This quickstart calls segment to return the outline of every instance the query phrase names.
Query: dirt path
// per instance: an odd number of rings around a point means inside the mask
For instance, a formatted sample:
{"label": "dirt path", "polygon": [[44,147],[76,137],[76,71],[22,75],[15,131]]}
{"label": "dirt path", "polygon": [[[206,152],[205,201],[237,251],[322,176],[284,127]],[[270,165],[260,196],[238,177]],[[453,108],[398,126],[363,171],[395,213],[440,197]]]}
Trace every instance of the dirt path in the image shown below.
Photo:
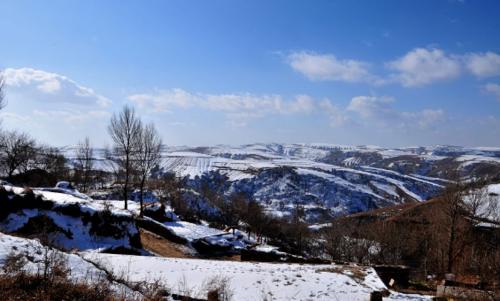
{"label": "dirt path", "polygon": [[156,254],[160,256],[166,257],[181,258],[195,258],[192,250],[185,246],[180,244],[174,243],[153,233],[143,229],[140,229],[141,242],[144,248],[145,249]]}

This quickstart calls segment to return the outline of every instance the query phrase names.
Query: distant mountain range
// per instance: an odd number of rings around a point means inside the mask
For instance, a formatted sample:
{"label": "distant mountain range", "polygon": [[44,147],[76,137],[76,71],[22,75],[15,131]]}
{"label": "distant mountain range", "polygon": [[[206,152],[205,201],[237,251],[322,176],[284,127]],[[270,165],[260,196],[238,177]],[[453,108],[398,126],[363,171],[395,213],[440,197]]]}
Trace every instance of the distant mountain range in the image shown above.
{"label": "distant mountain range", "polygon": [[270,213],[282,216],[290,214],[298,203],[304,207],[308,221],[317,222],[335,216],[355,213],[397,204],[424,201],[438,194],[449,182],[458,176],[467,178],[485,176],[500,177],[500,148],[482,147],[472,148],[453,146],[386,148],[374,146],[350,146],[326,144],[252,144],[239,146],[185,147],[164,147],[162,172],[171,172],[180,177],[187,177],[191,188],[196,189],[200,187],[200,183],[223,175],[229,183],[222,190],[227,195],[236,192],[244,192],[263,204]]}
{"label": "distant mountain range", "polygon": [[388,149],[374,146],[348,146],[324,144],[252,144],[243,146],[187,147],[170,147],[165,150],[163,168],[164,172],[175,172],[178,176],[189,177],[193,183],[212,173],[225,174],[230,184],[224,192],[246,192],[266,206],[269,212],[278,215],[289,215],[297,203],[304,206],[309,221],[317,221],[334,216],[358,212],[413,201],[424,201],[438,194],[449,181],[456,178],[457,170],[461,177],[494,176],[500,174],[500,148],[469,148],[453,146],[415,147]]}

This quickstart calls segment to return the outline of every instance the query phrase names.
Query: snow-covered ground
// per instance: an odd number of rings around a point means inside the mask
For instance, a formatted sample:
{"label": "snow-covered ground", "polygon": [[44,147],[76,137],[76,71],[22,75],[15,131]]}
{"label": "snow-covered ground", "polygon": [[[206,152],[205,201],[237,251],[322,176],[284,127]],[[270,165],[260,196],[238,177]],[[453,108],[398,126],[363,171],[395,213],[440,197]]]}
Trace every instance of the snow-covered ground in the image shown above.
{"label": "snow-covered ground", "polygon": [[[487,168],[474,168],[478,165],[488,164],[500,168],[500,148],[484,147],[471,148],[441,145],[429,147],[416,146],[395,148],[387,148],[370,145],[351,146],[321,143],[301,144],[257,143],[239,146],[220,145],[205,147],[172,146],[164,147],[162,168],[163,172],[172,172],[181,177],[188,177],[192,182],[212,172],[218,172],[228,177],[231,188],[224,193],[242,192],[247,193],[258,201],[265,202],[277,200],[286,205],[296,203],[317,205],[310,213],[306,213],[311,222],[323,222],[317,213],[322,210],[332,216],[343,215],[406,202],[413,200],[424,201],[437,195],[446,184],[447,171],[456,168],[477,173],[471,176],[480,176]],[[291,212],[265,206],[266,210],[275,215],[287,215]],[[69,158],[74,157],[74,149],[70,148],[65,150]],[[102,150],[96,153],[99,160],[104,158]]]}
{"label": "snow-covered ground", "polygon": [[[102,270],[96,267],[93,263],[89,262],[76,254],[71,254],[48,248],[44,246],[38,241],[24,238],[16,237],[0,233],[0,268],[4,265],[7,258],[11,255],[24,255],[26,259],[26,263],[23,268],[24,272],[35,274],[43,272],[44,266],[44,257],[49,256],[52,258],[58,258],[65,262],[70,270],[68,277],[75,282],[91,283],[99,283],[108,280],[106,273]],[[111,282],[111,288],[116,292],[128,296],[132,299],[142,297],[138,293],[129,289],[128,287],[116,282]]]}
{"label": "snow-covered ground", "polygon": [[[48,200],[54,202],[56,207],[57,206],[79,205],[81,210],[85,212],[92,213],[109,209],[112,210],[113,215],[126,216],[130,216],[133,214],[129,211],[123,209],[123,201],[120,201],[122,206],[114,206],[108,207],[109,201],[97,201],[87,197],[78,197],[74,195],[70,194],[66,192],[57,192],[49,191],[45,189],[38,189],[36,188],[32,191],[37,195],[41,195],[44,200]],[[7,185],[3,187],[9,192],[12,192],[16,194],[24,194],[24,188]]]}
{"label": "snow-covered ground", "polygon": [[[132,218],[134,211],[140,208],[133,202],[129,202],[132,210],[123,210],[123,202],[114,201],[95,201],[87,197],[81,198],[71,194],[60,192],[54,192],[41,189],[33,189],[34,195],[40,195],[42,199],[52,202],[54,206],[50,209],[44,208],[26,208],[11,213],[4,219],[0,221],[0,230],[9,233],[17,231],[27,224],[31,218],[43,216],[50,218],[54,224],[65,232],[50,233],[50,237],[54,244],[65,249],[92,250],[101,250],[118,247],[125,247],[130,249],[134,249],[130,241],[131,237],[139,235],[138,229]],[[110,213],[112,220],[108,220],[109,223],[113,222],[112,226],[117,229],[113,235],[95,235],[91,229],[92,225],[89,221],[84,220],[83,214],[87,214],[90,217],[97,213],[102,213],[106,211]],[[21,196],[24,192],[24,188],[9,186],[4,186],[7,191]],[[64,213],[64,208],[68,208],[68,206],[75,206],[82,214],[73,215]]]}
{"label": "snow-covered ground", "polygon": [[484,226],[493,227],[500,227],[500,184],[490,184],[492,185],[487,185],[484,189],[480,189],[472,192],[465,197],[464,201],[466,205],[468,205],[478,219],[482,221],[480,225]]}
{"label": "snow-covered ground", "polygon": [[[116,255],[91,253],[82,254],[87,259],[105,266],[117,273],[127,273],[130,281],[162,281],[176,293],[181,293],[186,290],[201,291],[207,281],[215,277],[226,277],[234,293],[232,300],[244,301],[248,300],[252,301],[264,299],[281,300],[368,300],[371,292],[387,289],[373,269],[367,268],[330,265],[277,264],[190,259],[181,259]],[[430,297],[392,293],[390,297],[383,300],[431,300]]]}
{"label": "snow-covered ground", "polygon": [[[202,291],[209,280],[218,277],[227,281],[233,293],[232,301],[259,300],[265,298],[275,300],[368,300],[370,292],[384,290],[385,286],[372,268],[352,266],[328,265],[279,264],[187,259],[179,259],[144,256],[116,255],[88,252],[77,254],[70,254],[44,247],[38,241],[11,236],[0,233],[0,267],[4,264],[9,254],[25,254],[29,259],[23,269],[29,273],[37,273],[43,269],[43,257],[46,252],[54,252],[64,260],[70,269],[69,279],[80,282],[108,281],[104,270],[119,276],[131,283],[140,282],[160,282],[173,293],[186,294],[189,290],[194,296],[205,297],[196,293]],[[390,297],[383,300],[430,300],[431,297],[401,294],[392,292]],[[119,283],[114,282],[110,284],[114,291],[125,294],[129,297],[141,297],[138,293]]]}
{"label": "snow-covered ground", "polygon": [[463,155],[455,159],[456,161],[463,162],[461,165],[463,167],[469,166],[475,164],[484,162],[495,163],[500,164],[500,158],[496,157],[492,157],[481,155]]}
{"label": "snow-covered ground", "polygon": [[[184,239],[190,244],[196,240],[203,239],[209,244],[221,246],[230,246],[236,249],[243,248],[256,242],[252,239],[251,239],[244,233],[238,230],[233,231],[231,230],[227,232],[211,227],[205,222],[198,224],[180,220],[176,215],[171,207],[167,206],[165,209],[165,215],[169,217],[172,221],[168,222],[159,223],[169,230],[175,235]],[[128,210],[137,216],[139,213],[139,204],[136,202],[129,202]],[[123,201],[98,201],[106,203],[113,208],[120,210],[123,206]],[[150,204],[149,206],[158,209],[160,208],[157,203],[155,204]]]}
{"label": "snow-covered ground", "polygon": [[[289,213],[288,207],[298,202],[304,205],[312,205],[308,219],[314,220],[318,211],[325,210],[335,215],[362,211],[390,204],[397,204],[410,200],[423,201],[435,195],[444,186],[442,181],[406,175],[396,171],[362,166],[350,167],[317,161],[329,151],[313,148],[287,148],[281,145],[270,145],[266,148],[256,150],[250,146],[246,149],[202,149],[205,153],[196,154],[194,150],[188,153],[173,152],[165,154],[163,167],[165,171],[173,172],[182,177],[188,177],[193,189],[202,186],[201,181],[208,181],[202,177],[216,171],[228,177],[230,187],[226,193],[242,191],[249,194],[258,201],[265,202],[267,211],[274,215],[285,215]],[[268,206],[270,200],[277,200],[286,206],[281,208]]]}
{"label": "snow-covered ground", "polygon": [[176,235],[184,238],[189,241],[190,241],[215,235],[225,234],[226,232],[213,228],[208,227],[207,225],[197,224],[192,223],[183,221],[177,221],[173,222],[167,222],[163,223],[167,228],[173,231]]}

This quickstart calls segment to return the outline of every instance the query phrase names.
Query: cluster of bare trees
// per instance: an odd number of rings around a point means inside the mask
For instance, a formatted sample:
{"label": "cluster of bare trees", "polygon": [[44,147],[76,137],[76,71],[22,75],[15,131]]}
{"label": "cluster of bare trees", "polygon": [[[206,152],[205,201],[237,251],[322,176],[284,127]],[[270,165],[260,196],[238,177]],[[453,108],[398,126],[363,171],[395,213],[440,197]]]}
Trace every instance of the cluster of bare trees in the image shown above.
{"label": "cluster of bare trees", "polygon": [[74,174],[74,179],[79,183],[81,188],[83,192],[87,192],[90,186],[93,182],[94,163],[95,161],[93,148],[91,144],[90,140],[87,136],[84,140],[78,143],[75,153]]}
{"label": "cluster of bare trees", "polygon": [[[11,181],[15,175],[24,174],[32,170],[39,170],[49,174],[56,175],[60,177],[66,177],[68,174],[68,169],[66,165],[67,161],[63,154],[58,149],[37,143],[36,140],[26,133],[21,132],[14,130],[8,130],[0,129],[0,174]],[[6,106],[4,83],[2,74],[0,72],[0,110]]]}
{"label": "cluster of bare trees", "polygon": [[[82,191],[87,192],[95,183],[99,172],[95,167],[94,149],[88,137],[79,143],[75,151],[75,157],[71,165],[58,149],[38,144],[32,137],[23,132],[0,130],[0,172],[9,180],[15,176],[24,174],[32,170],[36,169],[53,174],[60,179],[71,179]],[[144,197],[144,193],[151,171],[160,163],[162,142],[158,133],[153,124],[144,125],[132,107],[125,106],[122,111],[112,117],[108,129],[113,142],[113,147],[108,153],[108,159],[113,163],[118,181],[122,186],[122,195],[126,209],[130,190],[137,187],[140,193],[141,209],[141,215]],[[0,110],[6,105],[3,78],[0,72]]]}
{"label": "cluster of bare trees", "polygon": [[141,209],[140,214],[142,215],[143,211],[144,191],[147,180],[153,168],[159,164],[161,159],[161,151],[162,141],[153,123],[145,126],[136,114],[134,109],[126,105],[118,114],[113,115],[109,125],[108,130],[113,142],[113,147],[108,153],[108,159],[112,162],[115,168],[117,176],[122,186],[122,195],[124,202],[125,210],[128,206],[129,193],[133,185],[139,188]]}
{"label": "cluster of bare trees", "polygon": [[15,131],[5,131],[0,134],[0,152],[2,169],[9,179],[11,178],[16,171],[25,172],[36,163],[37,146],[35,140],[26,134]]}
{"label": "cluster of bare trees", "polygon": [[483,281],[490,282],[494,279],[500,279],[500,225],[498,196],[489,193],[485,187],[488,182],[484,180],[464,183],[457,182],[449,186],[438,198],[407,209],[402,209],[400,214],[386,218],[381,215],[362,215],[357,218],[342,218],[334,221],[332,226],[321,233],[320,239],[325,243],[320,249],[335,260],[385,264],[404,264],[412,267],[422,275],[452,273],[463,275],[479,275]]}
{"label": "cluster of bare trees", "polygon": [[9,180],[35,170],[62,178],[66,178],[69,174],[66,158],[58,149],[37,143],[36,140],[29,136],[28,134],[16,131],[8,131],[4,130],[0,132],[0,172]]}

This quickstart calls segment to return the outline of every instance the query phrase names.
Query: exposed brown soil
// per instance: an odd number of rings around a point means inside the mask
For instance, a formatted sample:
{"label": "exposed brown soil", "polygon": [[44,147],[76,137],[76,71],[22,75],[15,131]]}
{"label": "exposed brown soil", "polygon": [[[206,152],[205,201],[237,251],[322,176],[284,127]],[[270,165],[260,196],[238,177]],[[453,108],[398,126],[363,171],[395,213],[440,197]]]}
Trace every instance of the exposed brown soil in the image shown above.
{"label": "exposed brown soil", "polygon": [[[235,255],[230,255],[215,257],[206,257],[206,259],[216,260],[231,261],[241,261],[241,255],[237,254],[233,254]],[[202,256],[201,258],[203,258]]]}
{"label": "exposed brown soil", "polygon": [[163,257],[180,258],[208,259],[214,260],[235,261],[241,261],[241,256],[238,254],[213,257],[215,256],[202,256],[198,254],[194,254],[195,251],[191,251],[189,248],[184,245],[176,243],[162,237],[142,228],[140,228],[141,241],[144,249],[158,255]]}
{"label": "exposed brown soil", "polygon": [[145,249],[156,254],[160,256],[166,257],[181,258],[194,258],[193,254],[190,254],[189,250],[186,246],[172,242],[153,233],[149,231],[145,230],[141,228],[140,233],[141,241],[144,248]]}

